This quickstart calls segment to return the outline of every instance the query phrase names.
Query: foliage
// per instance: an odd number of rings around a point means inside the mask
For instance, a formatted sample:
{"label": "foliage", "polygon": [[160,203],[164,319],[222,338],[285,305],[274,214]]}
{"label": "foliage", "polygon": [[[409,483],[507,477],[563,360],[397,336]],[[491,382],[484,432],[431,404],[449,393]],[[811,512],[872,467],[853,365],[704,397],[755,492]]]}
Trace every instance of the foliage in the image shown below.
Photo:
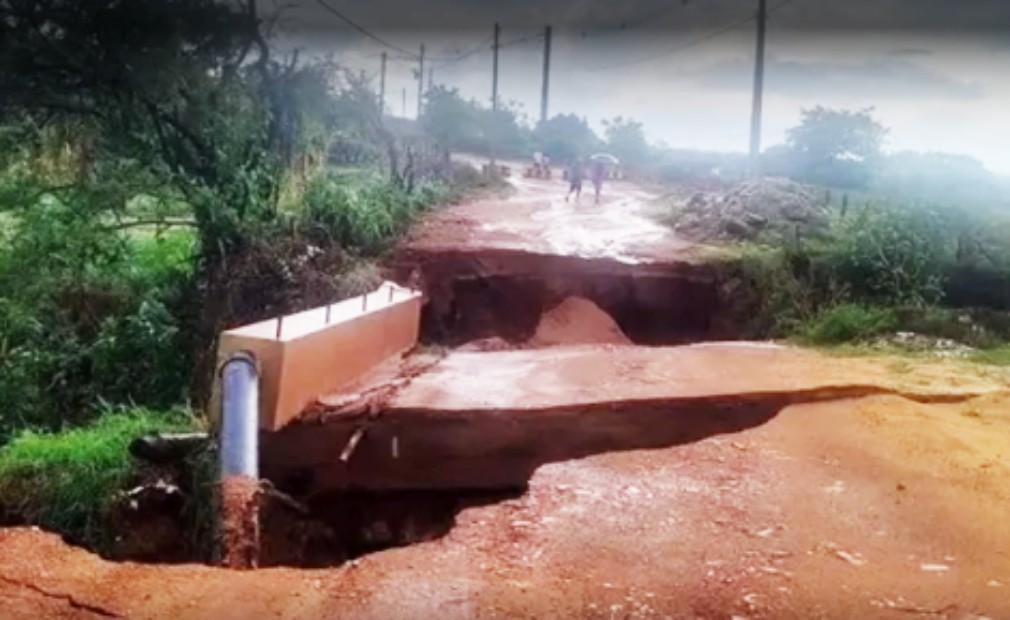
{"label": "foliage", "polygon": [[457,89],[443,86],[435,86],[426,95],[426,101],[421,118],[421,124],[427,135],[437,142],[446,151],[456,150],[489,155],[493,153],[500,156],[528,157],[530,153],[530,135],[519,105],[514,103],[500,103],[497,111],[488,108],[473,100],[467,101],[460,96]]}
{"label": "foliage", "polygon": [[836,110],[818,106],[803,110],[800,124],[788,131],[788,144],[797,162],[799,179],[823,185],[843,187],[860,187],[866,185],[874,167],[880,161],[882,144],[887,131],[871,116],[872,108],[857,111]]}
{"label": "foliage", "polygon": [[963,208],[990,209],[998,205],[1001,199],[1001,195],[996,178],[980,161],[968,156],[938,153],[899,152],[883,158],[873,174],[872,188],[875,192],[917,203],[958,205]]}
{"label": "foliage", "polygon": [[894,330],[897,326],[897,319],[892,309],[847,303],[827,308],[808,321],[801,329],[801,335],[804,340],[813,344],[838,344],[865,340]]}
{"label": "foliage", "polygon": [[600,148],[602,143],[599,138],[589,126],[586,120],[573,114],[560,114],[538,124],[533,134],[533,142],[536,149],[548,155],[553,161],[560,162],[569,161],[577,157],[587,157]]}
{"label": "foliage", "polygon": [[371,177],[349,184],[347,177],[325,172],[312,181],[306,193],[304,211],[300,219],[306,232],[322,243],[335,243],[346,248],[354,249],[366,255],[375,255],[397,236],[403,233],[416,213],[448,199],[448,190],[444,184],[427,182],[422,184],[411,194],[376,177]]}
{"label": "foliage", "polygon": [[608,150],[626,165],[635,166],[643,164],[649,159],[650,149],[645,137],[642,124],[632,119],[626,119],[621,116],[617,116],[613,119],[604,121],[606,141]]}
{"label": "foliage", "polygon": [[91,419],[99,402],[142,402],[158,406],[174,405],[183,399],[187,376],[186,356],[181,345],[179,321],[170,310],[191,278],[192,237],[181,233],[134,239],[124,238],[121,233],[78,221],[67,215],[81,213],[56,203],[32,210],[18,223],[18,232],[9,247],[0,247],[0,320],[3,336],[0,348],[0,443],[14,428],[33,427],[54,429]]}
{"label": "foliage", "polygon": [[888,204],[862,207],[853,217],[840,222],[835,243],[828,252],[827,259],[842,280],[849,284],[858,296],[878,299],[887,303],[921,306],[938,302],[942,296],[946,262],[951,254],[949,239],[938,215],[930,211]]}
{"label": "foliage", "polygon": [[106,522],[111,504],[117,493],[126,489],[137,473],[126,448],[133,439],[150,432],[176,432],[194,429],[194,420],[183,412],[160,412],[136,408],[108,411],[92,426],[55,433],[22,432],[9,444],[0,449],[0,499],[5,509],[34,524],[67,534],[77,541],[99,549],[108,548],[110,532]]}
{"label": "foliage", "polygon": [[[60,0],[29,3],[1,0],[0,9],[0,102],[8,125],[27,119],[38,125],[86,126],[89,130],[68,132],[68,146],[79,164],[76,182],[86,179],[101,167],[129,164],[142,170],[149,190],[169,187],[180,193],[191,206],[200,235],[201,251],[225,254],[275,216],[283,170],[310,138],[306,118],[324,108],[329,95],[325,67],[297,64],[297,55],[279,61],[271,56],[254,2],[234,4],[203,0],[139,0],[127,3],[109,0],[82,3]],[[121,214],[126,200],[105,202],[104,208]],[[134,187],[134,196],[146,188]]]}

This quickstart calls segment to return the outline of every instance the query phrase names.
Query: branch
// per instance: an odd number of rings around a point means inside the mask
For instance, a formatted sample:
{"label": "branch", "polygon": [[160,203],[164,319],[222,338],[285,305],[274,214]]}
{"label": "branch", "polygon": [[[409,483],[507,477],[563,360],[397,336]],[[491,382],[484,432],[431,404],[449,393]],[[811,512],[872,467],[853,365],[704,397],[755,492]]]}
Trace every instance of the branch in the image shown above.
{"label": "branch", "polygon": [[189,227],[196,228],[200,225],[194,220],[176,220],[157,218],[159,219],[142,219],[119,223],[111,226],[103,227],[104,231],[111,231],[148,226],[181,227]]}

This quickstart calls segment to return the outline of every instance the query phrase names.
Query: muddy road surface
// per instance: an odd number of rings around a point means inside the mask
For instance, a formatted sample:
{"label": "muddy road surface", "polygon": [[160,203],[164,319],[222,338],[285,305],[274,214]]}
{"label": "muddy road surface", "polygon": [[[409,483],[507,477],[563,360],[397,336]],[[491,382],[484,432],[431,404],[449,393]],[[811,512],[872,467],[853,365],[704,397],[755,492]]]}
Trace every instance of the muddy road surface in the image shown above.
{"label": "muddy road surface", "polygon": [[[684,351],[629,344],[709,335],[706,291],[713,286],[692,248],[650,220],[648,195],[630,185],[610,184],[601,205],[564,203],[564,183],[519,180],[513,198],[462,205],[433,215],[404,243],[400,268],[419,270],[437,311],[427,328],[445,343],[494,336],[505,350],[452,351],[390,402],[389,415],[419,414],[455,430],[468,428],[466,416],[477,415],[498,425],[501,440],[529,433],[528,445],[505,445],[503,455],[521,464],[525,487],[495,501],[459,502],[437,539],[373,553],[331,568],[233,571],[208,566],[113,563],[63,543],[58,536],[28,528],[0,529],[0,617],[5,618],[569,618],[1010,618],[1010,375],[967,363],[833,358],[757,345],[704,345]],[[583,324],[573,340],[555,323],[541,324],[542,309],[574,294],[603,308],[617,322],[596,321],[605,338],[595,343]],[[695,320],[690,329],[664,333],[654,325]],[[667,421],[706,429],[681,437]],[[747,405],[774,399],[774,408],[749,415]],[[481,454],[480,435],[455,446]],[[417,481],[439,463],[412,465]],[[706,425],[710,415],[748,423]],[[638,397],[649,401],[647,412],[633,410]],[[481,316],[478,309],[490,306],[499,313]],[[659,396],[679,404],[665,410]],[[718,411],[701,405],[718,399]]]}
{"label": "muddy road surface", "polygon": [[666,449],[604,454],[540,467],[522,497],[459,512],[454,528],[440,540],[365,556],[354,563],[327,570],[268,569],[246,573],[196,566],[171,567],[108,563],[41,532],[19,529],[0,532],[0,594],[5,618],[69,617],[202,618],[481,618],[504,617],[652,618],[675,617],[720,618],[1010,618],[1010,529],[1005,526],[1010,503],[1010,398],[992,395],[957,404],[918,404],[893,395],[789,407],[760,427]]}
{"label": "muddy road surface", "polygon": [[605,183],[600,203],[595,205],[591,192],[566,202],[567,183],[559,179],[548,180],[512,178],[513,192],[510,197],[454,206],[431,215],[413,229],[394,259],[397,279],[415,282],[430,295],[421,329],[425,340],[454,345],[494,335],[515,342],[530,338],[541,314],[570,296],[588,299],[608,313],[632,341],[642,344],[672,344],[734,335],[720,292],[721,270],[703,260],[703,248],[678,236],[660,222],[663,208],[658,195],[623,180]]}

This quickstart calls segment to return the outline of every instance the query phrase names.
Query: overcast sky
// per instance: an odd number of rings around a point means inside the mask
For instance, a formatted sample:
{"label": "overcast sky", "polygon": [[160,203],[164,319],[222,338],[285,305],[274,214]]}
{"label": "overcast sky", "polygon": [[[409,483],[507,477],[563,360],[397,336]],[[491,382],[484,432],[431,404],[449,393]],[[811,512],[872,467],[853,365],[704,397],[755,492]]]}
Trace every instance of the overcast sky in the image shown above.
{"label": "overcast sky", "polygon": [[[533,120],[538,119],[543,55],[542,30],[547,23],[554,27],[550,90],[550,114],[573,112],[588,119],[599,131],[602,119],[622,115],[643,121],[648,138],[675,147],[744,152],[748,144],[757,0],[509,0],[325,0],[328,4],[391,45],[414,53],[425,42],[436,83],[457,87],[464,96],[490,102],[492,56],[489,43],[494,21],[501,23],[499,97],[520,103]],[[887,150],[931,150],[974,155],[999,174],[1010,174],[1010,0],[769,0],[763,146],[783,142],[786,129],[798,122],[800,109],[818,104],[849,109],[875,107],[877,118],[890,129]],[[360,33],[312,0],[297,0],[280,25],[286,41],[316,53],[331,52],[346,66],[377,74],[381,50],[391,53],[387,82],[387,110],[402,115],[402,94],[406,88],[408,117],[415,115],[417,103],[416,62]],[[475,48],[480,50],[461,60],[445,62]],[[265,11],[271,0],[260,0]]]}

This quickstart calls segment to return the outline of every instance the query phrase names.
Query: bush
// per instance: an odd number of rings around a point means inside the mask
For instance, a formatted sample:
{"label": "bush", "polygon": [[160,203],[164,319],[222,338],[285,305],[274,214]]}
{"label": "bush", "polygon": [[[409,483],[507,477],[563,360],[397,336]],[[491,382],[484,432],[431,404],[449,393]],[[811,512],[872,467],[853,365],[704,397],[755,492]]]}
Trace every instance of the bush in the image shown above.
{"label": "bush", "polygon": [[830,267],[842,281],[848,284],[857,296],[885,303],[919,306],[924,306],[938,302],[942,298],[946,264],[950,263],[952,239],[945,232],[939,216],[932,211],[891,205],[867,206],[852,218],[840,221],[835,241],[828,249],[826,259]]}
{"label": "bush", "polygon": [[351,177],[327,172],[316,177],[310,182],[306,192],[304,210],[300,215],[301,225],[321,245],[335,243],[348,250],[355,251],[367,256],[376,255],[388,246],[391,241],[404,232],[417,213],[447,199],[449,195],[446,187],[440,183],[422,182],[409,193],[375,176],[363,177]]}
{"label": "bush", "polygon": [[137,403],[159,407],[175,405],[183,400],[188,372],[180,325],[172,309],[180,302],[193,274],[193,235],[188,232],[153,235],[144,231],[133,238],[89,215],[88,195],[69,194],[63,201],[44,197],[32,208],[12,216],[15,232],[0,248],[0,398],[0,445],[18,428],[56,429],[93,420],[100,402]]}
{"label": "bush", "polygon": [[24,431],[0,451],[0,507],[26,521],[67,535],[76,541],[97,549],[107,549],[112,540],[107,524],[108,512],[117,493],[127,489],[137,476],[137,470],[128,453],[129,443],[135,438],[154,431],[173,432],[193,430],[195,421],[183,412],[160,412],[138,409],[107,411],[91,426],[55,433]]}
{"label": "bush", "polygon": [[813,344],[838,344],[865,340],[895,330],[898,321],[892,309],[872,307],[853,304],[843,304],[826,309],[805,324],[801,332],[803,339]]}

